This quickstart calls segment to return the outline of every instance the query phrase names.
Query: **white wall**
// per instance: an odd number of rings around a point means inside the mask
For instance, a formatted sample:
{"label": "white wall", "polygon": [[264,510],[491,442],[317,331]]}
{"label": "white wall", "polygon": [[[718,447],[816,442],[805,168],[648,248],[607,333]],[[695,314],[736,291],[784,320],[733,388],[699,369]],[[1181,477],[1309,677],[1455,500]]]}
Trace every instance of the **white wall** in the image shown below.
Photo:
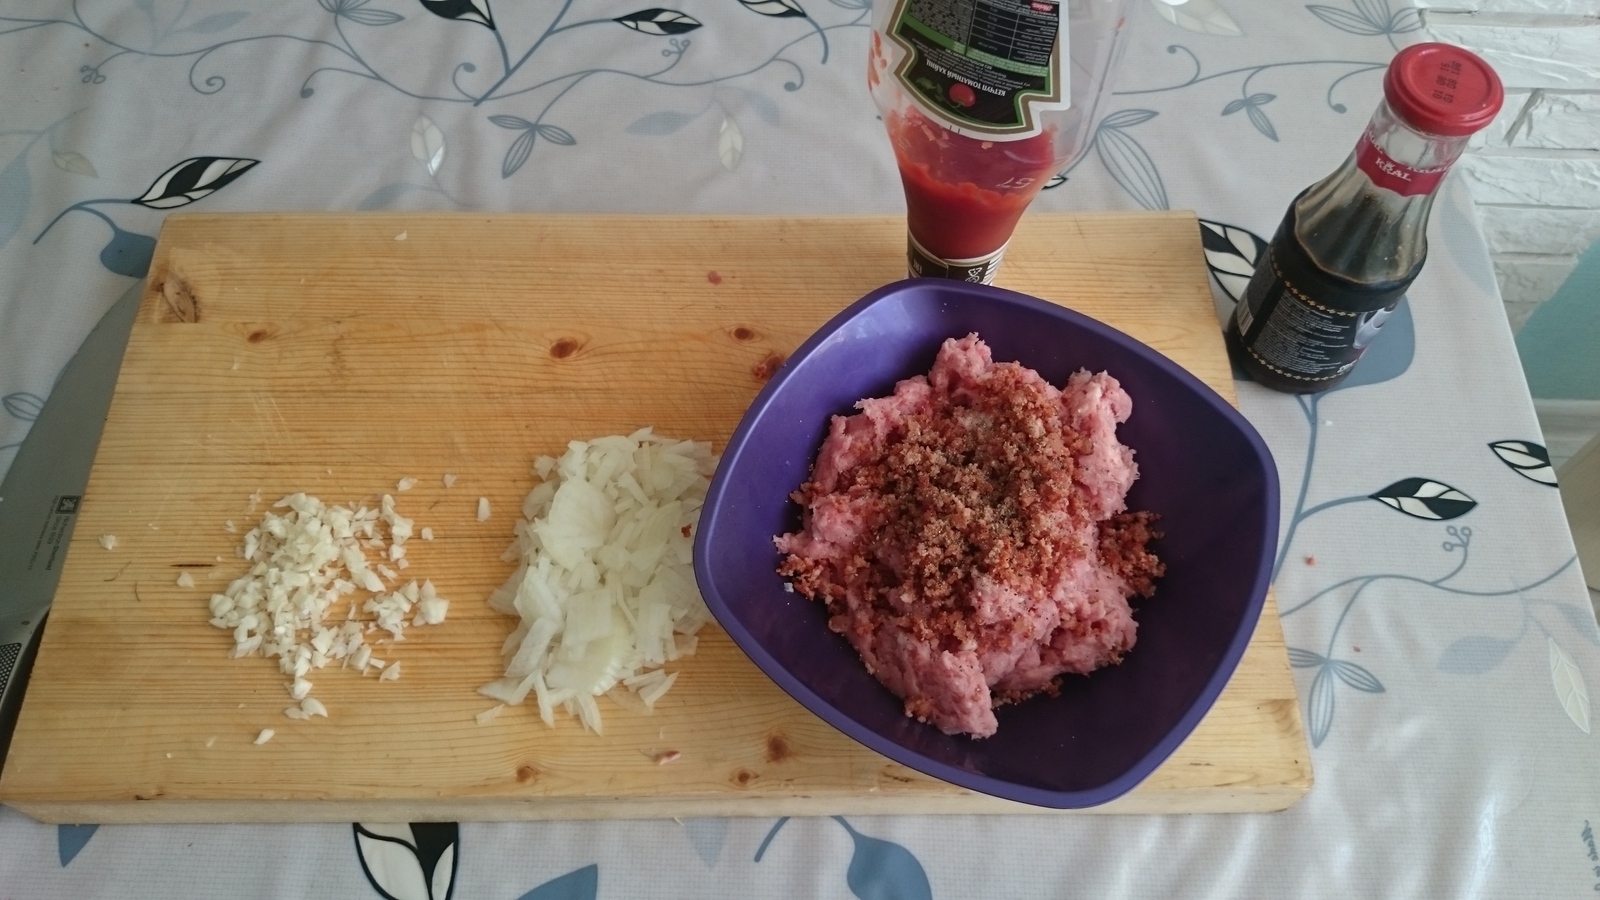
{"label": "white wall", "polygon": [[1485,57],[1498,72],[1507,90],[1505,108],[1495,123],[1477,136],[1456,169],[1476,200],[1512,326],[1518,329],[1538,305],[1548,299],[1574,269],[1579,254],[1600,238],[1600,0],[1417,0],[1429,38],[1464,46]]}

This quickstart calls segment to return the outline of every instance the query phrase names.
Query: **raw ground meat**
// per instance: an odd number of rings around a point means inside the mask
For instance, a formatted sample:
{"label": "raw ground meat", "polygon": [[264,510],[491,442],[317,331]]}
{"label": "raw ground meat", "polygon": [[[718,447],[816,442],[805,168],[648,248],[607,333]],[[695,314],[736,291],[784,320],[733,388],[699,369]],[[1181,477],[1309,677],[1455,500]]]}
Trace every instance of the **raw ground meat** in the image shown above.
{"label": "raw ground meat", "polygon": [[975,335],[945,341],[929,374],[900,381],[890,397],[860,400],[857,415],[834,417],[811,476],[792,496],[803,508],[802,530],[774,539],[785,558],[778,569],[800,593],[827,604],[830,628],[848,638],[872,674],[905,702],[905,712],[950,734],[993,735],[998,726],[993,707],[1058,690],[1058,677],[1118,663],[1136,640],[1129,596],[1150,596],[1164,566],[1148,549],[1153,514],[1126,511],[1125,497],[1138,472],[1130,449],[1116,440],[1115,428],[1131,414],[1132,400],[1111,375],[1078,371],[1061,391],[1017,363],[994,364],[988,347]]}

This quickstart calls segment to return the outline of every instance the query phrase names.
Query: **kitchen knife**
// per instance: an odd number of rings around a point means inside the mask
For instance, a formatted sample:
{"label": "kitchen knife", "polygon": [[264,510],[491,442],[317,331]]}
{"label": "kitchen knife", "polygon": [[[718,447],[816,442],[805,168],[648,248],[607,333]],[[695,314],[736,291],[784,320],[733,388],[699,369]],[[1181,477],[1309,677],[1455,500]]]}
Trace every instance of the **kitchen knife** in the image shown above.
{"label": "kitchen knife", "polygon": [[0,763],[7,752],[42,627],[55,593],[144,285],[141,280],[120,297],[103,316],[63,371],[0,485]]}

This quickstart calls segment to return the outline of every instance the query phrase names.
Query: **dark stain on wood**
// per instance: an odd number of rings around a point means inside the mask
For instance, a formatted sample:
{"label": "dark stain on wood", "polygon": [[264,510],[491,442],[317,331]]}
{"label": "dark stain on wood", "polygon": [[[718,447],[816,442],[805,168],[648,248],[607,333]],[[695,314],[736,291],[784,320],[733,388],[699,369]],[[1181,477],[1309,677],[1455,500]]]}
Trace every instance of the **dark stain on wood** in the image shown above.
{"label": "dark stain on wood", "polygon": [[772,763],[778,763],[789,757],[792,752],[785,736],[781,731],[775,731],[768,736],[766,743],[766,759]]}
{"label": "dark stain on wood", "polygon": [[773,352],[768,354],[752,368],[752,374],[759,382],[767,382],[781,367],[785,361],[785,357],[781,354]]}
{"label": "dark stain on wood", "polygon": [[163,302],[158,313],[160,321],[170,323],[195,323],[200,321],[201,307],[199,299],[186,280],[180,275],[169,273],[161,280],[153,285],[154,289],[160,292]]}

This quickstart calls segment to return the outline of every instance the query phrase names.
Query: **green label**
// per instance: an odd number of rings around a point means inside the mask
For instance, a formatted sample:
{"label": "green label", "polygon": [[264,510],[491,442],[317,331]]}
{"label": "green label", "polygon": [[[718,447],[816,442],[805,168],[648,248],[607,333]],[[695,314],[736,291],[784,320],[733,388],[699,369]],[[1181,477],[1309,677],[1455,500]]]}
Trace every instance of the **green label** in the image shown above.
{"label": "green label", "polygon": [[1063,108],[1068,105],[1067,80],[1060,64],[1062,27],[1059,0],[900,0],[890,19],[889,35],[905,52],[895,75],[928,112],[965,133],[1002,139],[1027,137],[1041,130],[1036,111],[1046,108]]}

